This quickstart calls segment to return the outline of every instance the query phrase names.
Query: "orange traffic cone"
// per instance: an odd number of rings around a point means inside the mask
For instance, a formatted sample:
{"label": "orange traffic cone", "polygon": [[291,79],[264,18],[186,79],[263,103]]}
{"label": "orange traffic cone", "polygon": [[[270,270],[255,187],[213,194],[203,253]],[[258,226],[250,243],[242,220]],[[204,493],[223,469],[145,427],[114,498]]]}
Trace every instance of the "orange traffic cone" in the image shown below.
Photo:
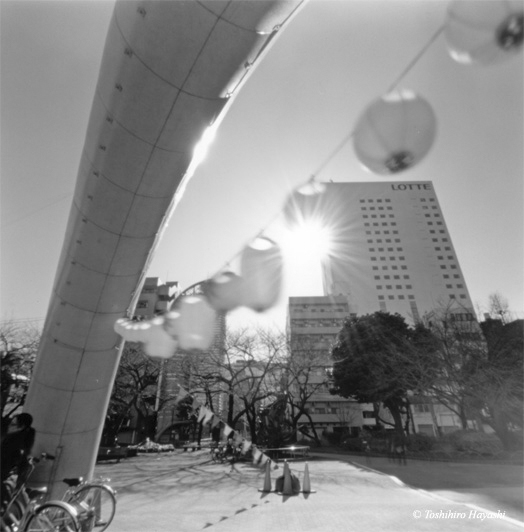
{"label": "orange traffic cone", "polygon": [[291,475],[287,461],[285,461],[284,464],[284,477],[282,494],[285,495],[293,495],[293,491]]}
{"label": "orange traffic cone", "polygon": [[271,480],[271,475],[270,471],[271,467],[271,461],[267,459],[266,466],[264,485],[263,488],[258,490],[258,491],[266,493],[268,493],[272,491]]}
{"label": "orange traffic cone", "polygon": [[308,494],[309,493],[315,493],[315,491],[311,490],[311,486],[309,474],[308,464],[306,461],[305,466],[303,484],[303,488],[302,493]]}

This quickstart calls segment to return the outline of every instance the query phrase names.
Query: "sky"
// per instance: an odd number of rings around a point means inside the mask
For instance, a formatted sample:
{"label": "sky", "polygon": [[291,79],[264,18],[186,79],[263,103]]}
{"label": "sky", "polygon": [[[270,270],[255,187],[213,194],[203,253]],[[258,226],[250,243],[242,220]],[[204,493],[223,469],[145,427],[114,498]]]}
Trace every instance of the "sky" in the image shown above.
{"label": "sky", "polygon": [[[233,259],[252,238],[270,229],[290,192],[315,173],[318,180],[341,182],[388,180],[362,168],[349,142],[332,157],[333,151],[352,130],[367,105],[384,94],[444,23],[448,4],[445,0],[309,0],[283,30],[236,96],[203,163],[197,169],[175,211],[147,273],[186,288],[213,275]],[[0,105],[1,188],[0,321],[43,323],[49,302],[68,217],[113,2],[92,0],[0,0]],[[523,124],[523,54],[502,63],[484,66],[465,66],[451,60],[444,36],[440,35],[401,80],[398,87],[413,90],[430,102],[437,117],[437,139],[423,162],[393,179],[407,181],[432,180],[472,299],[479,309],[486,309],[490,294],[497,292],[507,299],[510,311],[524,315]],[[286,266],[285,286],[277,307],[261,316],[245,309],[232,314],[235,324],[284,325],[287,297],[322,295],[318,265],[309,260]]]}

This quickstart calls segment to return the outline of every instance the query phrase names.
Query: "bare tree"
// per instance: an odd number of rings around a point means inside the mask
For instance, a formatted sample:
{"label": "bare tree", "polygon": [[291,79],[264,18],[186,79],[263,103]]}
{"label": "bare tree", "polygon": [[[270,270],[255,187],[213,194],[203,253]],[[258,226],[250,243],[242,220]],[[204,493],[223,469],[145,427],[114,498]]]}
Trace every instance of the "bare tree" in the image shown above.
{"label": "bare tree", "polygon": [[435,365],[438,369],[438,377],[429,389],[423,390],[459,417],[463,429],[468,429],[468,420],[477,419],[480,411],[476,405],[475,392],[477,372],[481,365],[487,358],[487,347],[479,325],[473,313],[467,309],[459,309],[448,307],[438,312],[434,312],[427,320],[426,324],[435,338]]}
{"label": "bare tree", "polygon": [[[286,345],[284,335],[267,330],[259,329],[251,332],[246,329],[227,331],[222,351],[209,354],[205,357],[197,357],[193,359],[190,372],[192,376],[191,393],[204,394],[206,406],[218,414],[224,413],[226,423],[234,429],[247,428],[252,442],[257,444],[261,410],[276,400],[281,391],[281,360],[285,353]],[[222,398],[225,403],[223,410],[218,409]],[[245,427],[239,426],[242,421]]]}
{"label": "bare tree", "polygon": [[300,419],[304,417],[308,419],[309,430],[303,428],[302,433],[307,437],[311,438],[319,445],[320,439],[310,412],[309,406],[313,398],[319,394],[329,394],[331,364],[327,361],[325,353],[316,349],[303,339],[297,345],[295,341],[285,367],[287,390],[286,395],[289,407],[290,422],[293,434],[297,433]]}
{"label": "bare tree", "polygon": [[175,398],[162,392],[158,385],[163,361],[147,356],[139,343],[129,342],[125,344],[112,392],[106,419],[103,437],[103,443],[111,445],[121,429],[126,423],[131,422],[140,435],[154,439],[158,412],[167,406],[170,402],[174,402]]}
{"label": "bare tree", "polygon": [[2,430],[3,432],[6,428],[11,416],[24,405],[26,396],[41,335],[41,331],[34,326],[26,323],[20,325],[10,321],[2,323],[0,327],[1,379],[1,408]]}

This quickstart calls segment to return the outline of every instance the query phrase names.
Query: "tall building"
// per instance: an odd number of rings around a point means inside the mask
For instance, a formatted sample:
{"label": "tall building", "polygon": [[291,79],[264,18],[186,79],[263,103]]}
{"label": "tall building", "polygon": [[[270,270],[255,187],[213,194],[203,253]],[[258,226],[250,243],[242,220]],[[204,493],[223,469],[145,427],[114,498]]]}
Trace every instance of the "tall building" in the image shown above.
{"label": "tall building", "polygon": [[316,216],[330,229],[332,236],[332,248],[322,265],[324,294],[329,295],[346,295],[351,313],[361,315],[381,310],[400,314],[410,321],[417,322],[426,314],[441,308],[451,308],[473,314],[473,307],[452,241],[433,185],[430,181],[416,182],[389,182],[324,183],[324,192],[308,198],[300,206],[303,216]]}

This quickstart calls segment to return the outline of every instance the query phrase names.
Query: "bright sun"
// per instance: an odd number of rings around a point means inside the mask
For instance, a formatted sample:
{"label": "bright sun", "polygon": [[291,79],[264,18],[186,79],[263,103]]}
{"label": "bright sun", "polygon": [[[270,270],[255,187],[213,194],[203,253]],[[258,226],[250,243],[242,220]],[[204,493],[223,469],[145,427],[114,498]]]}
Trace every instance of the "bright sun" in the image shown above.
{"label": "bright sun", "polygon": [[284,245],[287,253],[295,259],[320,261],[331,251],[331,233],[329,229],[317,220],[305,220],[291,230],[287,235],[286,240]]}

